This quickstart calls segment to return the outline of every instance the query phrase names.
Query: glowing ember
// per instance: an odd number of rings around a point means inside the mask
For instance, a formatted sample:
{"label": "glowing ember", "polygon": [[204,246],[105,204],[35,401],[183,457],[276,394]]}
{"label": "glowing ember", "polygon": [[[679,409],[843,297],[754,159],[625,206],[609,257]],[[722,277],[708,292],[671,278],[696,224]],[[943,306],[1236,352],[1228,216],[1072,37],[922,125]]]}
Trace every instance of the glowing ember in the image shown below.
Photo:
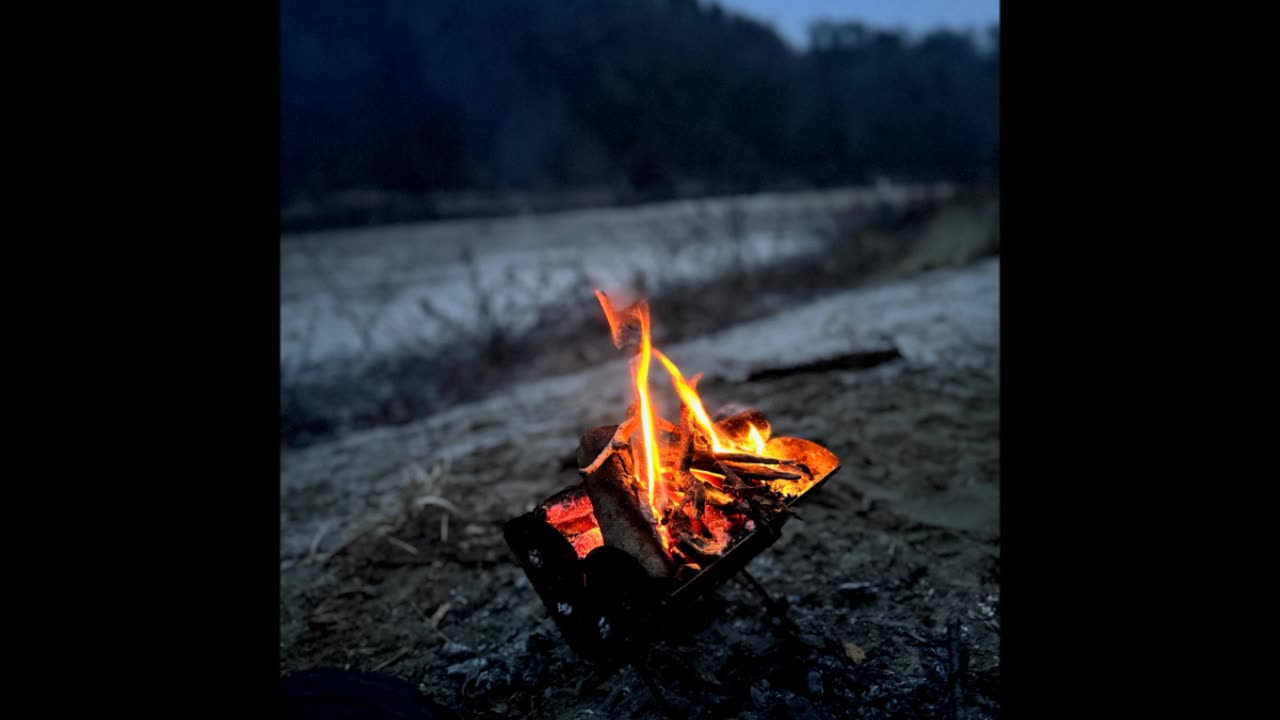
{"label": "glowing ember", "polygon": [[578,536],[572,543],[574,549],[579,557],[585,557],[592,550],[603,545],[603,541],[602,532],[599,527],[596,527]]}
{"label": "glowing ember", "polygon": [[585,494],[577,494],[560,499],[546,507],[546,521],[550,524],[557,527],[574,522],[584,517],[591,515],[593,509],[589,499]]}

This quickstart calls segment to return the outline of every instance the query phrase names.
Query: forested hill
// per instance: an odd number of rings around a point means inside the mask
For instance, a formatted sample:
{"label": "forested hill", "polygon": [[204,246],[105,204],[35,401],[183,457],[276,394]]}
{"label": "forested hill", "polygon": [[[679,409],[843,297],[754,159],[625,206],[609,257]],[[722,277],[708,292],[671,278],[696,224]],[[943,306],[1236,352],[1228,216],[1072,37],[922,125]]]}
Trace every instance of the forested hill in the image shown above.
{"label": "forested hill", "polygon": [[819,185],[864,181],[880,175],[914,179],[970,180],[996,171],[999,142],[999,43],[995,28],[980,37],[942,32],[915,38],[847,22],[815,25],[809,50],[790,49],[770,27],[695,0],[365,0],[281,0],[281,204],[316,203],[342,190],[369,189],[404,194],[448,190],[537,192],[589,187],[625,188],[646,197],[666,197],[692,186],[708,191],[747,191],[787,184]]}

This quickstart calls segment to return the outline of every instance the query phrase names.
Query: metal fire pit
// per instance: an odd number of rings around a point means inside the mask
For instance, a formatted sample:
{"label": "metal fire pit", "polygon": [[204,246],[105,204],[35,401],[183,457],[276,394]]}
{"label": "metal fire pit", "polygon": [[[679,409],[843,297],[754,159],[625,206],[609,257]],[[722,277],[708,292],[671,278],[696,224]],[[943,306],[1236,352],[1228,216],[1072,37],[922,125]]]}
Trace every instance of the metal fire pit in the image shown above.
{"label": "metal fire pit", "polygon": [[[579,557],[568,540],[543,518],[550,499],[534,511],[510,520],[504,528],[505,540],[572,649],[582,658],[604,665],[625,662],[676,615],[698,597],[723,584],[779,538],[782,526],[790,516],[786,513],[777,514],[742,537],[717,559],[689,579],[655,578],[646,573],[637,560],[625,551],[607,545],[595,548],[584,557]],[[837,464],[801,494],[785,501],[790,508],[817,490],[840,468]]]}

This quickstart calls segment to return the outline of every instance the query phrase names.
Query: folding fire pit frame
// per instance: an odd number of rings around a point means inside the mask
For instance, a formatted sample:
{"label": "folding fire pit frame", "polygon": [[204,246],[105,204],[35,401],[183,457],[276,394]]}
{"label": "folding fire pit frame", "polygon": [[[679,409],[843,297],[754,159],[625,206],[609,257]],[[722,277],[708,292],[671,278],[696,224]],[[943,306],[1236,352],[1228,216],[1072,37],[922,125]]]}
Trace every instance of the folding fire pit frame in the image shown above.
{"label": "folding fire pit frame", "polygon": [[[779,607],[744,569],[748,563],[781,537],[781,528],[790,514],[778,512],[737,541],[724,554],[686,580],[651,577],[634,557],[622,550],[604,544],[580,558],[569,541],[545,519],[545,505],[508,522],[504,529],[505,540],[573,651],[606,673],[635,660],[655,634],[651,629],[663,626],[695,599],[740,573],[775,612]],[[838,463],[801,494],[784,500],[789,509],[820,488],[839,468]]]}

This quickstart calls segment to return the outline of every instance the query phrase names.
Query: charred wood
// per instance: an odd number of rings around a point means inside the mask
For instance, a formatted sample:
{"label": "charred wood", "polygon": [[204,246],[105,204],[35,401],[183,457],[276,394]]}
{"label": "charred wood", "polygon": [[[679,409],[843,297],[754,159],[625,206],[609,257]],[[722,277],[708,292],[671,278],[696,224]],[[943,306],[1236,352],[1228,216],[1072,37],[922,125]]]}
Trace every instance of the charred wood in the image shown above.
{"label": "charred wood", "polygon": [[[620,549],[634,557],[652,577],[665,577],[671,574],[671,564],[644,499],[637,494],[629,467],[624,459],[630,453],[613,453],[606,458],[594,472],[585,474],[585,485],[594,509],[594,514],[601,531],[604,544]],[[583,437],[579,450],[579,459],[598,455],[602,446],[611,441],[616,428],[605,426],[594,430]]]}

